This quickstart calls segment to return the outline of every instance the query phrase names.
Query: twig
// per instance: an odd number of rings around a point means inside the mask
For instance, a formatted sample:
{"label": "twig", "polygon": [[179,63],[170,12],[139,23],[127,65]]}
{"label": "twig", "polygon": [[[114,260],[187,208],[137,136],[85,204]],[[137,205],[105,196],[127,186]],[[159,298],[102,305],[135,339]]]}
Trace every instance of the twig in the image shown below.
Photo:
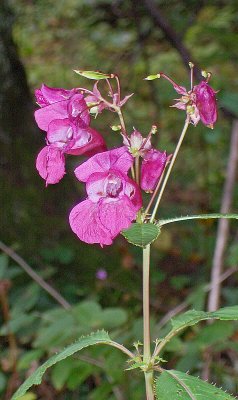
{"label": "twig", "polygon": [[[156,4],[154,0],[143,0],[145,6],[155,26],[159,28],[163,32],[165,37],[170,44],[177,50],[180,55],[183,62],[186,68],[190,70],[189,62],[193,62],[194,66],[194,75],[197,80],[201,81],[201,72],[198,64],[188,49],[184,44],[182,39],[179,34],[175,31]],[[222,110],[225,117],[230,119],[231,118],[235,119],[236,115],[231,111],[225,107],[221,107]]]}
{"label": "twig", "polygon": [[[162,31],[167,39],[170,43],[179,53],[183,61],[186,68],[190,70],[189,62],[193,61],[191,55],[189,51],[184,44],[178,33],[174,31],[174,30],[160,10],[155,3],[154,0],[144,0],[145,7],[146,7],[155,25],[159,27]],[[195,62],[194,64],[195,66],[194,73],[197,79],[201,79],[201,75],[199,70]]]}
{"label": "twig", "polygon": [[[225,252],[229,236],[229,226],[230,224],[228,219],[220,219],[218,225],[216,243],[213,257],[211,275],[211,282],[212,288],[208,297],[208,311],[214,311],[218,309],[220,300],[221,286],[220,277],[222,272]],[[230,149],[226,172],[226,178],[224,186],[221,207],[221,212],[228,213],[231,208],[235,183],[238,158],[238,121],[237,119],[233,121],[230,145]],[[204,365],[202,373],[202,377],[204,380],[208,380],[210,376],[210,368],[212,361],[212,353],[211,349],[206,349],[204,356]]]}
{"label": "twig", "polygon": [[[157,327],[155,328],[159,330],[169,322],[171,318],[175,317],[178,314],[183,311],[189,306],[189,302],[186,300],[179,304],[165,315],[156,326]],[[220,277],[219,281],[205,286],[204,288],[204,292],[208,292],[214,289],[215,286],[220,284],[234,273],[238,271],[238,267],[232,267],[225,271]]]}
{"label": "twig", "polygon": [[0,242],[0,249],[16,262],[33,280],[53,297],[62,307],[66,309],[70,309],[71,305],[64,299],[60,293],[59,293],[51,286],[40,276],[37,274],[23,258],[13,251],[13,249],[4,244],[1,240]]}
{"label": "twig", "polygon": [[[105,372],[105,362],[93,358],[85,355],[82,355],[74,357],[89,364],[94,365],[104,370]],[[112,390],[117,400],[125,400],[125,398],[119,386],[115,385],[114,386],[114,381],[112,377],[106,373],[106,377],[109,383],[112,384]]]}
{"label": "twig", "polygon": [[[215,311],[219,306],[220,290],[221,292],[220,276],[223,268],[223,264],[224,256],[229,235],[229,219],[221,219],[218,224],[217,237],[215,249],[213,258],[211,276],[211,284],[219,282],[213,286],[208,298],[208,311]],[[232,125],[232,129],[230,145],[230,150],[226,173],[226,178],[223,193],[221,207],[221,213],[226,213],[230,212],[232,201],[234,189],[238,159],[238,120],[235,120]]]}

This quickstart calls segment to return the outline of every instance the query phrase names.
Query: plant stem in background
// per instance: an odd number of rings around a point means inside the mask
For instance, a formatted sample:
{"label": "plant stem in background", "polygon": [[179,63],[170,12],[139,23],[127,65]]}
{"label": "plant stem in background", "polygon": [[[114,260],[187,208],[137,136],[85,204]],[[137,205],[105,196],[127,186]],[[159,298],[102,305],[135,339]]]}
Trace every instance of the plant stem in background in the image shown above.
{"label": "plant stem in background", "polygon": [[9,247],[2,242],[0,240],[0,250],[1,250],[16,262],[34,281],[53,297],[62,307],[66,309],[70,309],[71,305],[67,302],[59,292],[51,286],[40,276],[35,272],[25,260],[16,253],[14,252],[12,248]]}
{"label": "plant stem in background", "polygon": [[160,191],[158,197],[153,211],[151,216],[150,221],[152,223],[154,221],[156,214],[159,205],[165,188],[169,177],[176,159],[178,153],[184,138],[190,122],[190,118],[188,116],[187,118],[182,131],[178,142],[174,153],[170,163],[166,174]]}
{"label": "plant stem in background", "polygon": [[[149,364],[151,358],[150,341],[150,320],[149,287],[150,262],[150,245],[147,245],[145,249],[143,249],[143,339],[144,337],[143,344],[144,344],[143,349],[143,362]],[[149,370],[150,371],[145,371],[146,397],[147,400],[154,400],[153,385],[153,371]]]}

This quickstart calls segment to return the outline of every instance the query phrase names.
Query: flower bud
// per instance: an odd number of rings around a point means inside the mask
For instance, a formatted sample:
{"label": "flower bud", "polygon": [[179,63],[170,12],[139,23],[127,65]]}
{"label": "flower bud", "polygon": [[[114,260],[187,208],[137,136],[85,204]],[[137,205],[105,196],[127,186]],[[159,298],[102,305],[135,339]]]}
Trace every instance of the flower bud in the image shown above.
{"label": "flower bud", "polygon": [[163,172],[166,165],[167,160],[167,156],[166,152],[161,152],[157,150],[153,149],[151,149],[151,150],[147,152],[142,163],[141,170],[141,188],[147,192],[150,192],[154,190],[157,183]]}
{"label": "flower bud", "polygon": [[203,124],[211,128],[213,128],[213,126],[217,119],[217,107],[215,95],[216,92],[210,87],[206,81],[201,81],[198,85],[194,87],[194,92],[196,96],[196,106],[199,112],[199,115]]}

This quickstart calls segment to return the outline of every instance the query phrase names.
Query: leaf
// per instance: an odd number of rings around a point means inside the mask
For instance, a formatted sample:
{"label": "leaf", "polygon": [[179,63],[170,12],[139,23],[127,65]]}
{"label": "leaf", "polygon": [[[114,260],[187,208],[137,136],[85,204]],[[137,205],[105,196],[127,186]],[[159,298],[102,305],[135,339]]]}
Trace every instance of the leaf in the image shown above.
{"label": "leaf", "polygon": [[74,72],[84,77],[89,79],[96,80],[107,79],[114,78],[114,75],[112,74],[106,74],[99,71],[92,71],[78,70],[74,70]]}
{"label": "leaf", "polygon": [[156,381],[155,392],[156,390],[156,395],[159,400],[168,400],[168,398],[175,400],[234,400],[235,398],[215,386],[203,381],[198,378],[194,377],[182,372],[174,370],[166,370],[168,371],[163,371]]}
{"label": "leaf", "polygon": [[160,229],[158,225],[155,225],[151,223],[143,224],[145,223],[133,223],[130,227],[130,228],[121,232],[124,237],[131,243],[135,245],[143,248],[150,244],[156,240],[160,233]]}
{"label": "leaf", "polygon": [[230,307],[222,308],[214,312],[208,312],[192,310],[186,312],[182,314],[175,318],[171,319],[172,329],[162,340],[158,346],[159,350],[156,354],[158,354],[160,351],[174,336],[187,327],[192,326],[196,324],[201,321],[210,319],[227,320],[238,320],[238,306],[232,306]]}
{"label": "leaf", "polygon": [[219,219],[223,218],[230,219],[238,219],[238,214],[226,214],[217,213],[213,214],[208,214],[190,215],[166,219],[163,219],[159,220],[158,224],[159,226],[160,227],[167,224],[175,222],[179,222],[188,220],[199,219]]}
{"label": "leaf", "polygon": [[41,366],[24,382],[13,396],[12,400],[18,399],[19,397],[23,396],[32,385],[37,385],[41,383],[43,375],[48,368],[72,355],[86,347],[98,344],[109,344],[113,343],[110,338],[107,332],[103,331],[99,331],[87,336],[81,338],[76,342],[67,347],[62,351],[60,353],[56,354],[48,360]]}
{"label": "leaf", "polygon": [[179,329],[179,330],[189,326],[191,326],[203,320],[211,319],[226,320],[238,320],[238,306],[230,306],[232,307],[228,307],[222,308],[214,312],[207,312],[191,310],[184,313],[173,319],[172,320],[172,325],[175,330]]}

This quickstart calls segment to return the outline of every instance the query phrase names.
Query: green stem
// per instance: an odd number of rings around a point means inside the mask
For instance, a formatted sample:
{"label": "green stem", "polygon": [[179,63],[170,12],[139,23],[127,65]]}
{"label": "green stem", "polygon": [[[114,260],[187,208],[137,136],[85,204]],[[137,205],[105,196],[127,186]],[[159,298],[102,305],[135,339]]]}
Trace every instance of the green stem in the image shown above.
{"label": "green stem", "polygon": [[[150,316],[149,293],[149,284],[150,262],[150,244],[143,250],[143,335],[144,339],[143,354],[143,361],[149,365],[151,359],[150,340]],[[154,400],[153,385],[153,371],[149,370],[150,371],[145,371],[146,397],[147,400]]]}
{"label": "green stem", "polygon": [[170,163],[166,174],[160,191],[158,197],[152,214],[150,220],[151,224],[154,221],[157,210],[159,205],[165,188],[171,172],[176,159],[178,153],[182,143],[187,130],[190,122],[190,118],[188,116],[187,118],[182,131],[178,142],[174,153]]}
{"label": "green stem", "polygon": [[145,372],[145,376],[146,394],[146,400],[154,400],[155,398],[154,392],[153,390],[154,380],[153,375],[153,371],[149,371],[151,372]]}

